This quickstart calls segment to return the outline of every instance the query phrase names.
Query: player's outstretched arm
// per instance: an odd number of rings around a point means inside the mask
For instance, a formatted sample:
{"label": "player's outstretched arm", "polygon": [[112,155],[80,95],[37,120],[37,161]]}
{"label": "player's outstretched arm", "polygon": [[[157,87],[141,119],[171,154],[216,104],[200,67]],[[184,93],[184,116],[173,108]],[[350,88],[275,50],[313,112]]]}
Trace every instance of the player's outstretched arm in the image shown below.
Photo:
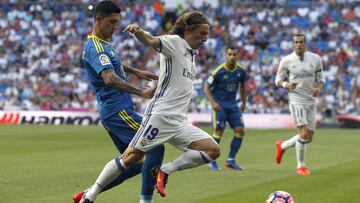
{"label": "player's outstretched arm", "polygon": [[155,37],[148,32],[147,32],[140,28],[141,27],[137,24],[135,23],[127,26],[123,31],[124,32],[128,31],[129,32],[133,33],[138,40],[142,43],[147,46],[150,46],[156,49],[159,48],[160,48],[160,43],[159,39]]}
{"label": "player's outstretched arm", "polygon": [[158,76],[155,74],[148,71],[145,71],[133,68],[127,65],[123,64],[123,68],[126,73],[128,73],[136,75],[138,78],[147,80],[149,81],[154,80],[158,80]]}
{"label": "player's outstretched arm", "polygon": [[154,87],[142,90],[135,87],[125,81],[115,74],[115,73],[113,69],[106,69],[101,72],[101,76],[105,84],[106,85],[110,85],[121,91],[128,92],[128,93],[137,95],[148,99],[152,97],[156,89]]}

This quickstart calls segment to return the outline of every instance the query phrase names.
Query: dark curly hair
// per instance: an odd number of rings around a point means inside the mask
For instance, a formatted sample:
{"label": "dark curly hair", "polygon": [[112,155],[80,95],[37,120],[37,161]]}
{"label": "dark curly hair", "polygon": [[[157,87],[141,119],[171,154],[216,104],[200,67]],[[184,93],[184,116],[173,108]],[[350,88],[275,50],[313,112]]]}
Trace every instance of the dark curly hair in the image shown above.
{"label": "dark curly hair", "polygon": [[115,13],[119,14],[121,11],[121,10],[117,4],[112,1],[108,0],[104,1],[102,1],[97,4],[95,8],[94,14],[94,18],[96,18],[96,16],[100,16],[105,17],[109,16],[113,13]]}

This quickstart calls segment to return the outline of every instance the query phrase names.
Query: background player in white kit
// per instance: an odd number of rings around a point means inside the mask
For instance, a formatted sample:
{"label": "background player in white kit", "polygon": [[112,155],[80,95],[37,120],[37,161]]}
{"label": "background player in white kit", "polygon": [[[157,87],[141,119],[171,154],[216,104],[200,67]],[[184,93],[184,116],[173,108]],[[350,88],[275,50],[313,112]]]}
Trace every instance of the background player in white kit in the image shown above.
{"label": "background player in white kit", "polygon": [[320,96],[320,91],[324,85],[325,81],[322,62],[320,56],[306,50],[306,39],[304,34],[299,33],[293,36],[293,44],[294,52],[281,60],[276,77],[276,85],[285,88],[289,90],[289,108],[292,116],[298,129],[298,134],[285,141],[280,140],[276,142],[276,151],[275,160],[277,164],[280,164],[283,155],[286,149],[290,148],[295,146],[297,162],[297,168],[296,172],[300,175],[311,175],[304,162],[306,148],[307,144],[311,142],[316,126],[316,122],[315,118],[316,114],[315,97]]}
{"label": "background player in white kit", "polygon": [[160,76],[155,95],[150,102],[143,118],[141,126],[123,155],[112,160],[106,165],[93,186],[85,195],[86,201],[93,201],[101,190],[101,185],[106,185],[116,177],[124,170],[142,158],[147,151],[165,142],[168,142],[177,148],[184,151],[183,155],[172,161],[163,165],[156,173],[157,189],[162,196],[166,196],[165,186],[168,175],[176,171],[195,167],[209,162],[220,156],[220,150],[219,146],[211,136],[202,130],[194,126],[186,120],[186,115],[193,89],[193,81],[195,78],[195,61],[196,49],[206,41],[210,29],[210,25],[205,15],[197,11],[193,11],[184,14],[177,20],[172,30],[170,35],[166,35],[155,37],[141,29],[137,24],[129,24],[124,31],[128,31],[134,34],[139,41],[146,45],[154,48],[161,53],[160,58]]}

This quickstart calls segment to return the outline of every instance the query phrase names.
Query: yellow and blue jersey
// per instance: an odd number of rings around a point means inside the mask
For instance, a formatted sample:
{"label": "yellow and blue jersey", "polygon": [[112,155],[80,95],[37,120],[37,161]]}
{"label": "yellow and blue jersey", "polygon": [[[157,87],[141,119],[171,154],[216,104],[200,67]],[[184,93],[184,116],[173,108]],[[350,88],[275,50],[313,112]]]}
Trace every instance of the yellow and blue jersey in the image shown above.
{"label": "yellow and blue jersey", "polygon": [[230,70],[225,63],[220,64],[210,75],[207,81],[209,85],[213,95],[214,99],[221,105],[236,105],[236,96],[239,88],[239,84],[244,85],[246,81],[247,77],[247,73],[238,62],[234,70]]}
{"label": "yellow and blue jersey", "polygon": [[133,104],[131,96],[129,93],[117,90],[117,89],[111,86],[107,86],[104,82],[100,75],[103,70],[110,68],[114,69],[115,73],[123,80],[127,81],[127,78],[122,67],[120,56],[116,54],[115,50],[111,47],[110,42],[103,40],[98,37],[93,35],[89,35],[85,44],[83,51],[82,58],[83,64],[87,71],[89,79],[91,83],[94,87],[96,91],[97,100],[99,108],[100,118],[102,122],[107,118],[113,115],[117,114],[123,109],[134,109]]}

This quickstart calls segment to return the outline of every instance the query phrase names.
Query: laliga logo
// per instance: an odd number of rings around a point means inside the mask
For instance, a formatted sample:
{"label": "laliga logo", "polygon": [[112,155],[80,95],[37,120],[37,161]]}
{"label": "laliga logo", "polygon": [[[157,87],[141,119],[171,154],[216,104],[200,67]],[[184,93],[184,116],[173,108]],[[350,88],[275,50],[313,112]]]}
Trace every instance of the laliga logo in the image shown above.
{"label": "laliga logo", "polygon": [[6,112],[4,112],[0,120],[0,124],[18,124],[20,117],[20,113]]}

